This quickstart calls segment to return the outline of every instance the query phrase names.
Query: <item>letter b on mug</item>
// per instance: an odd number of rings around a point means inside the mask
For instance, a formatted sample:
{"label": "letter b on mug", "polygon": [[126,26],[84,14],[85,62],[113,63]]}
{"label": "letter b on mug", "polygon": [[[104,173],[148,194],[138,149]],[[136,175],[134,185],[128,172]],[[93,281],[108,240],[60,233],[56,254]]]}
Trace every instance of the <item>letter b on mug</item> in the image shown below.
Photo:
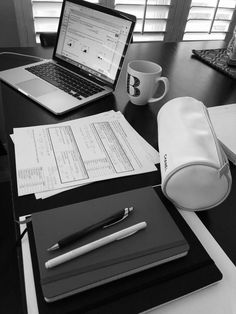
{"label": "letter b on mug", "polygon": [[[149,61],[143,60],[130,61],[127,67],[127,91],[129,95],[130,100],[133,104],[140,105],[144,105],[148,103],[155,102],[161,99],[165,96],[169,89],[169,82],[167,78],[161,76],[162,72],[161,66],[155,63]],[[164,84],[164,91],[162,95],[158,98],[154,98],[154,95],[158,88],[159,84],[160,83]]]}

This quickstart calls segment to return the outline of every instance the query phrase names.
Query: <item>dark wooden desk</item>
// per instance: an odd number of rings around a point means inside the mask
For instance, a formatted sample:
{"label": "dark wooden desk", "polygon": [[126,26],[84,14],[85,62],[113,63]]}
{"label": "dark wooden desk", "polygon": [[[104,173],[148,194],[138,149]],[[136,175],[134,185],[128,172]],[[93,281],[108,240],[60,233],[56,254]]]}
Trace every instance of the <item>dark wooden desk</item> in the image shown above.
{"label": "dark wooden desk", "polygon": [[[157,128],[156,117],[159,110],[165,102],[175,97],[184,96],[191,96],[201,100],[207,107],[236,102],[236,81],[215,70],[191,57],[191,49],[221,48],[225,44],[221,42],[184,42],[182,43],[153,43],[131,44],[117,88],[114,94],[60,117],[53,115],[24,96],[6,85],[2,83],[2,101],[4,109],[6,134],[11,134],[14,127],[20,127],[61,122],[90,115],[109,110],[120,110],[133,127],[154,147],[158,149],[157,136]],[[9,158],[12,178],[11,182],[13,206],[13,212],[16,217],[24,214],[59,206],[137,187],[156,184],[159,180],[158,174],[154,173],[106,181],[92,184],[57,195],[45,200],[36,200],[33,195],[17,197],[14,155],[14,147],[8,136]],[[140,107],[130,104],[125,89],[125,74],[127,63],[133,59],[147,59],[159,63],[163,68],[163,75],[168,77],[170,82],[170,90],[165,98],[158,103]],[[200,218],[228,255],[236,265],[235,233],[236,227],[236,214],[234,209],[236,202],[236,167],[232,166],[233,185],[231,194],[225,202],[218,207],[198,214]],[[0,55],[0,70],[34,61],[34,60],[12,55]],[[39,48],[10,49],[14,51],[45,57],[51,57],[51,49]]]}

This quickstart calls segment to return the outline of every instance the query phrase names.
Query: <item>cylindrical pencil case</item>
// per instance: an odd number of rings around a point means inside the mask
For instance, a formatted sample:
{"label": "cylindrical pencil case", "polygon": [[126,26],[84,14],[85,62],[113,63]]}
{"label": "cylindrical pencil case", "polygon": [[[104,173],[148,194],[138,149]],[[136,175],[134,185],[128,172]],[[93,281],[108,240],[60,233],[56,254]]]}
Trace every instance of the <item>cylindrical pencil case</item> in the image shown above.
{"label": "cylindrical pencil case", "polygon": [[162,183],[162,192],[179,208],[193,211],[209,209],[221,203],[228,195],[230,191],[232,180],[228,160],[215,134],[207,109],[203,103],[191,97],[180,97],[167,102],[160,110],[157,117],[158,127],[158,137]]}

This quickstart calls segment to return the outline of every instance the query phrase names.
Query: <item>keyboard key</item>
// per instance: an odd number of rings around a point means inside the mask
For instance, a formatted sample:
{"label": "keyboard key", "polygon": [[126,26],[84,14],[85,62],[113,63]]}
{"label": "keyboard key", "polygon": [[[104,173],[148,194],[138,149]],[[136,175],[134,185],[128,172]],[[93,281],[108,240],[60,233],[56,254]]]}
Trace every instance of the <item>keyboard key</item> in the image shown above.
{"label": "keyboard key", "polygon": [[29,67],[25,69],[34,74],[48,82],[53,85],[64,91],[80,100],[82,99],[82,97],[86,98],[104,90],[100,87],[87,80],[73,74],[69,72],[53,63],[49,62],[43,64]]}

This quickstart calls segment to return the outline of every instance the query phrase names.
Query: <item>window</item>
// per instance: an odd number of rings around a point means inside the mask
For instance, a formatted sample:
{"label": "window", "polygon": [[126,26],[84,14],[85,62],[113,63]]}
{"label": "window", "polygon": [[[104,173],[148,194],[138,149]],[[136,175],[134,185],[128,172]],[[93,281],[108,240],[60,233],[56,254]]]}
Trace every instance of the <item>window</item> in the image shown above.
{"label": "window", "polygon": [[[57,30],[60,15],[62,3],[62,0],[31,0],[32,2],[32,10],[34,22],[34,26],[36,37],[36,42],[38,43],[40,42],[39,38],[39,34],[41,33],[50,32],[56,32]],[[89,0],[89,2],[97,3],[100,1],[98,0]]]}
{"label": "window", "polygon": [[[194,40],[224,40],[228,41],[232,34],[236,19],[236,15],[235,10],[236,0],[87,0],[87,1],[99,4],[135,15],[137,17],[137,21],[134,33],[134,41],[171,41]],[[39,33],[48,32],[56,32],[62,5],[62,0],[13,0],[15,3],[17,17],[21,36],[24,40],[21,42],[28,42],[28,45],[32,44],[36,36],[36,42],[39,42]],[[34,27],[34,31],[29,37],[29,25],[32,25],[32,30]]]}
{"label": "window", "polygon": [[169,15],[171,0],[151,0],[147,1],[143,0],[115,0],[115,9],[126,12],[134,15],[137,17],[137,21],[136,26],[134,32],[134,41],[160,41],[164,40],[165,34],[167,27],[167,23]]}
{"label": "window", "polygon": [[232,20],[235,7],[236,3],[236,0],[192,0],[189,12],[184,34],[183,39],[186,40],[224,40],[229,29],[231,20]]}
{"label": "window", "polygon": [[[183,32],[183,24],[181,29],[179,22],[180,17],[177,13],[177,6],[184,17],[184,21],[187,19],[187,4],[190,0],[177,0],[179,1],[171,0],[87,0],[87,1],[101,4],[125,12],[135,15],[137,17],[137,21],[134,34],[134,41],[172,41],[181,40],[180,36]],[[32,2],[34,25],[36,36],[36,42],[39,42],[39,33],[46,32],[56,32],[60,15],[62,0],[31,0]],[[184,16],[183,10],[186,14]]]}

